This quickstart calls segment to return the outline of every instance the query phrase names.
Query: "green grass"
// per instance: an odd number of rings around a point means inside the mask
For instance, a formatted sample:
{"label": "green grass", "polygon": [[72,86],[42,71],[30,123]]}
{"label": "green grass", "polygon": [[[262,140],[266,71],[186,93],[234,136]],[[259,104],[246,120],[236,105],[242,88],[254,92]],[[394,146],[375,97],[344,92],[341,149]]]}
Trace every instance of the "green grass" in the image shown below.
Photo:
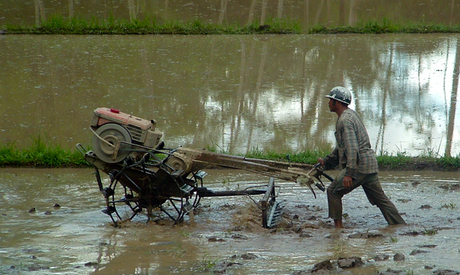
{"label": "green grass", "polygon": [[[47,142],[40,136],[32,139],[31,145],[22,149],[18,149],[13,142],[5,145],[0,145],[0,167],[88,167],[89,164],[85,161],[83,156],[79,151],[75,150],[62,149],[61,147]],[[397,153],[396,155],[384,154],[377,156],[378,163],[381,170],[428,170],[455,171],[460,168],[460,155],[456,157],[442,157],[436,158],[431,156],[423,157],[414,157],[408,156],[404,153]],[[290,152],[286,153],[265,152],[256,148],[245,155],[245,157],[280,161],[289,161],[295,163],[300,163],[315,164],[318,158],[323,157],[329,154],[331,148],[323,149],[307,150],[302,152],[294,153]],[[219,150],[212,150],[208,148],[211,152]]]}
{"label": "green grass", "polygon": [[0,167],[8,166],[19,167],[27,167],[31,166],[36,167],[79,167],[88,166],[81,153],[76,151],[64,150],[58,146],[45,143],[40,136],[33,139],[32,145],[29,147],[21,150],[17,149],[14,143],[7,144],[0,147]]}
{"label": "green grass", "polygon": [[300,163],[315,164],[318,158],[324,157],[330,153],[330,150],[313,150],[296,153],[282,153],[268,152],[264,152],[258,149],[254,149],[244,156],[250,158],[265,159],[270,160],[285,161],[289,161],[295,163]]}
{"label": "green grass", "polygon": [[456,170],[460,167],[460,155],[456,157],[436,157],[430,154],[425,156],[421,156],[415,157],[409,156],[404,152],[400,152],[395,155],[392,155],[385,153],[377,156],[377,160],[380,168],[383,170],[441,170],[439,171],[447,170],[451,171]]}
{"label": "green grass", "polygon": [[370,34],[393,33],[460,33],[460,26],[458,25],[451,26],[431,24],[419,23],[412,23],[400,24],[392,22],[384,18],[384,19],[377,21],[358,22],[355,26],[338,26],[328,27],[320,25],[313,27],[308,33],[315,34],[332,34],[347,33]]}
{"label": "green grass", "polygon": [[390,155],[386,153],[381,155],[377,156],[377,158],[379,165],[388,166],[392,169],[397,169],[397,168],[402,166],[406,166],[412,162],[413,158],[408,156],[404,153],[398,153],[394,156],[395,155]]}
{"label": "green grass", "polygon": [[189,22],[182,22],[178,21],[161,23],[151,19],[137,20],[130,20],[111,18],[105,20],[95,19],[87,20],[79,18],[65,18],[61,16],[56,16],[49,19],[39,26],[33,27],[7,25],[3,26],[6,33],[15,34],[104,34],[176,34],[178,35],[217,34],[293,34],[300,33],[300,28],[296,22],[274,19],[270,19],[262,26],[256,22],[244,26],[232,25],[223,25],[207,23],[196,20]]}
{"label": "green grass", "polygon": [[458,157],[442,157],[435,159],[436,164],[437,164],[440,166],[448,168],[449,167],[460,167],[460,156],[456,156]]}
{"label": "green grass", "polygon": [[139,34],[146,35],[150,34],[203,35],[236,34],[299,34],[303,33],[310,34],[334,34],[347,33],[370,34],[393,33],[460,33],[460,25],[455,25],[451,26],[426,23],[407,23],[401,24],[385,19],[386,18],[376,21],[357,22],[356,26],[331,26],[317,25],[307,30],[303,30],[298,22],[292,20],[278,19],[273,18],[268,20],[262,25],[258,22],[253,22],[244,26],[207,23],[197,20],[187,22],[179,21],[159,22],[156,20],[147,18],[140,20],[133,20],[119,19],[112,17],[104,20],[95,18],[89,19],[84,19],[76,17],[67,18],[62,16],[55,16],[50,18],[39,26],[19,26],[6,24],[0,28],[7,34],[92,34],[96,35],[107,34]]}

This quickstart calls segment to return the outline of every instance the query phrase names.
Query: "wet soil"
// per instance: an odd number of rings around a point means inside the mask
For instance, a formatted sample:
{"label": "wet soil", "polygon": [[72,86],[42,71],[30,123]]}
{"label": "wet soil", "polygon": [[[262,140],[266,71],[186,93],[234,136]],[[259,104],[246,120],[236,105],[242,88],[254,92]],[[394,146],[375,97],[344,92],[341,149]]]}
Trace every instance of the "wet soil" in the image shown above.
{"label": "wet soil", "polygon": [[[408,225],[402,226],[387,226],[379,210],[368,203],[364,193],[359,188],[344,198],[345,230],[335,230],[327,216],[327,202],[324,194],[319,191],[315,200],[309,190],[294,183],[277,181],[277,200],[284,204],[284,213],[275,228],[265,230],[261,225],[261,212],[258,206],[259,197],[233,197],[203,198],[200,207],[182,223],[175,224],[159,212],[154,222],[146,223],[146,217],[142,215],[116,229],[111,225],[109,217],[99,211],[104,208],[104,200],[98,189],[91,169],[19,169],[0,169],[0,210],[0,273],[8,274],[311,274],[377,274],[456,274],[460,269],[458,264],[460,219],[458,198],[460,182],[458,172],[381,172],[380,177],[386,192],[401,212]],[[206,187],[216,190],[232,190],[267,184],[267,179],[236,170],[210,170],[205,180]]]}

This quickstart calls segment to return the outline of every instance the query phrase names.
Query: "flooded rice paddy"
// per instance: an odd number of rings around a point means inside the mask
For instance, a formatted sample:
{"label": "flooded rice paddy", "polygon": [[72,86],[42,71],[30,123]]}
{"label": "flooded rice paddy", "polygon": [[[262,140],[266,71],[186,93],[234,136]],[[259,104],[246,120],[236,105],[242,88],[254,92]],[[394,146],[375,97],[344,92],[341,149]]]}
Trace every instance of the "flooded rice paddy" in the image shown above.
{"label": "flooded rice paddy", "polygon": [[[289,182],[276,181],[278,198],[285,205],[283,219],[276,229],[262,229],[260,210],[255,206],[260,197],[230,197],[204,198],[192,217],[186,216],[183,223],[175,225],[165,216],[159,214],[157,221],[147,224],[142,216],[117,228],[111,226],[110,218],[101,212],[105,204],[91,169],[19,169],[0,169],[0,273],[6,274],[293,274],[310,271],[314,265],[327,259],[336,260],[342,257],[360,257],[364,263],[362,267],[335,269],[328,274],[375,274],[389,270],[398,270],[405,274],[431,274],[435,271],[448,269],[460,271],[459,259],[460,219],[458,198],[460,187],[459,173],[435,172],[381,172],[380,177],[385,191],[398,208],[407,222],[407,226],[388,227],[377,208],[370,205],[361,189],[356,190],[344,198],[345,230],[335,230],[327,216],[326,195],[318,191],[316,200],[308,189]],[[236,170],[210,170],[204,182],[206,187],[215,190],[239,189],[266,184],[268,179]],[[393,260],[398,252],[406,258],[400,261]]]}
{"label": "flooded rice paddy", "polygon": [[370,135],[372,145],[377,153],[438,156],[443,155],[457,156],[460,152],[460,141],[457,73],[460,67],[459,34],[433,34],[417,35],[393,34],[389,35],[304,35],[282,36],[278,35],[218,36],[48,36],[12,35],[0,36],[0,50],[3,54],[0,69],[0,142],[13,144],[19,148],[30,146],[33,139],[40,135],[45,139],[64,148],[75,148],[75,143],[90,144],[91,133],[88,128],[93,110],[99,107],[115,108],[142,118],[155,120],[167,147],[211,148],[233,154],[243,154],[256,149],[264,152],[293,153],[333,146],[336,115],[329,112],[325,96],[333,86],[342,85],[348,87],[354,95],[352,106],[362,116]]}

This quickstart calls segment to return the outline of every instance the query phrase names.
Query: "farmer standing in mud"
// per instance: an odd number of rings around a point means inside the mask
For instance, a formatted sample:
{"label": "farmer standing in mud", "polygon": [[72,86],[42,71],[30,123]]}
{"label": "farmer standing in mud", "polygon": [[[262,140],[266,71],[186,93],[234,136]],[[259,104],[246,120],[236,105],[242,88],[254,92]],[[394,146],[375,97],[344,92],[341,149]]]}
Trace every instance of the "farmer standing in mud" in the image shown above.
{"label": "farmer standing in mud", "polygon": [[329,108],[331,112],[335,112],[338,116],[335,135],[337,144],[335,148],[328,157],[317,159],[325,169],[332,169],[338,166],[341,170],[336,178],[329,186],[327,190],[329,217],[333,219],[336,228],[343,228],[342,217],[342,197],[356,188],[362,186],[370,204],[378,206],[389,225],[401,224],[405,224],[405,222],[394,205],[385,194],[381,186],[378,176],[378,166],[375,154],[371,147],[367,131],[359,115],[353,110],[348,107],[352,99],[351,94],[346,88],[338,86],[333,88],[325,98],[329,98]]}

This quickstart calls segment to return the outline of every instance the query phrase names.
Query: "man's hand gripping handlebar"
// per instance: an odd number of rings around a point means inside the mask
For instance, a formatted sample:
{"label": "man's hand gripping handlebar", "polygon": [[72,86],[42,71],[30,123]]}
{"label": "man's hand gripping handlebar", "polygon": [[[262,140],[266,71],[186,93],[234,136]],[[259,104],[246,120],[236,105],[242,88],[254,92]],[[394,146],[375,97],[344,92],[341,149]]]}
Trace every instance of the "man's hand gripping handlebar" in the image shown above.
{"label": "man's hand gripping handlebar", "polygon": [[[317,188],[324,192],[327,189],[321,179],[321,175],[325,177],[332,182],[334,179],[330,176],[328,174],[324,173],[324,169],[321,162],[319,162],[314,165],[314,167],[307,173],[311,182],[309,183],[313,183],[314,183]],[[316,198],[316,195],[313,189],[310,184],[309,185],[311,190]],[[312,178],[312,177],[316,178],[317,182],[315,182]]]}

